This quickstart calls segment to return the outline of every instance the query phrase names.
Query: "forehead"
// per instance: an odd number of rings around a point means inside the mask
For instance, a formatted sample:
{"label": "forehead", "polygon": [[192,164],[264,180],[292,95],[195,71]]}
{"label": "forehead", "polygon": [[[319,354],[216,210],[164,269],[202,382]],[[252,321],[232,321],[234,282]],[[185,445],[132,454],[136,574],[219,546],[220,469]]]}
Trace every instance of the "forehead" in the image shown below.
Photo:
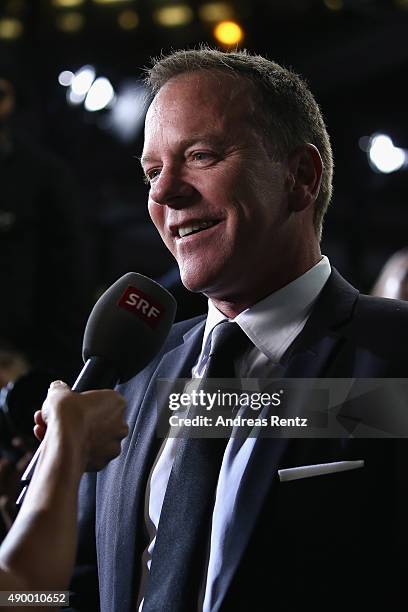
{"label": "forehead", "polygon": [[145,128],[145,144],[159,137],[174,135],[182,132],[193,137],[205,131],[224,131],[231,128],[236,122],[245,123],[253,117],[255,104],[250,82],[240,77],[235,77],[221,71],[217,72],[202,71],[179,75],[169,80],[159,91],[155,97],[147,113]]}

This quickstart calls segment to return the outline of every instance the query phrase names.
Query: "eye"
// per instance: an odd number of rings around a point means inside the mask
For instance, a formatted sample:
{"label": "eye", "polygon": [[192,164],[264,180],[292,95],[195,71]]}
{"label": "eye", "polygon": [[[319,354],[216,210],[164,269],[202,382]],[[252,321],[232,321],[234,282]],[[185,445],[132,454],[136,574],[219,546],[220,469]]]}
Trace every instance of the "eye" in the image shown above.
{"label": "eye", "polygon": [[154,168],[146,171],[145,170],[144,178],[144,182],[149,185],[160,173],[160,168]]}
{"label": "eye", "polygon": [[210,153],[202,151],[197,151],[199,152],[195,152],[192,154],[192,158],[198,161],[200,161],[208,158]]}
{"label": "eye", "polygon": [[192,161],[202,165],[207,165],[211,163],[215,160],[215,154],[211,151],[194,151],[190,154],[189,159]]}

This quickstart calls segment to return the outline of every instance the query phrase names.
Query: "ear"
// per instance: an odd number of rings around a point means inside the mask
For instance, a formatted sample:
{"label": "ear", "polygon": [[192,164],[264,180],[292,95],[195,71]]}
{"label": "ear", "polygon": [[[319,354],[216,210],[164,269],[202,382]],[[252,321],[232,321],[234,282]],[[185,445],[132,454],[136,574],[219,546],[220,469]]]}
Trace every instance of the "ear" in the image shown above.
{"label": "ear", "polygon": [[306,144],[298,147],[288,156],[288,172],[287,185],[289,201],[289,206],[292,211],[301,211],[313,205],[319,193],[323,167],[322,159],[318,150],[313,144]]}

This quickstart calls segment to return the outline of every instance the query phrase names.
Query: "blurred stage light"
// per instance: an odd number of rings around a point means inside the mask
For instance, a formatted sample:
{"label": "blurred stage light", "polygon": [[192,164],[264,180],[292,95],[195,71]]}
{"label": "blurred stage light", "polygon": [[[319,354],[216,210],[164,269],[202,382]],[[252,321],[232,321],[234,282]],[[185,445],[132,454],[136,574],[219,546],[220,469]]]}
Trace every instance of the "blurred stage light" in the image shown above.
{"label": "blurred stage light", "polygon": [[58,76],[58,80],[59,84],[65,87],[66,87],[70,86],[74,77],[74,73],[68,70],[63,70]]}
{"label": "blurred stage light", "polygon": [[7,40],[14,40],[18,38],[22,35],[23,31],[23,25],[21,21],[17,19],[13,18],[2,18],[0,21],[0,39]]}
{"label": "blurred stage light", "polygon": [[344,5],[343,0],[323,0],[323,2],[327,9],[331,10],[332,11],[341,11],[344,7]]}
{"label": "blurred stage light", "polygon": [[104,77],[99,77],[94,81],[87,94],[84,105],[85,109],[90,112],[98,111],[108,107],[110,103],[114,100],[115,94],[114,90],[109,80]]}
{"label": "blurred stage light", "polygon": [[81,104],[84,100],[86,96],[86,94],[78,94],[74,93],[70,87],[67,91],[67,93],[66,97],[69,104],[73,105],[77,105]]}
{"label": "blurred stage light", "polygon": [[66,33],[74,33],[80,31],[83,27],[85,23],[85,17],[81,13],[77,12],[71,12],[63,14],[56,16],[56,25],[58,29]]}
{"label": "blurred stage light", "polygon": [[142,128],[147,108],[147,100],[146,89],[144,85],[141,81],[128,81],[122,85],[116,96],[114,105],[105,123],[105,127],[113,133],[123,142],[131,142]]}
{"label": "blurred stage light", "polygon": [[408,10],[408,0],[394,0],[394,3],[396,7],[401,9],[404,10]]}
{"label": "blurred stage light", "polygon": [[176,5],[168,6],[156,9],[153,15],[153,17],[157,24],[166,27],[175,27],[189,24],[193,18],[193,11],[187,4],[177,4]]}
{"label": "blurred stage light", "polygon": [[94,81],[95,77],[95,70],[93,66],[89,65],[86,65],[81,68],[75,73],[71,83],[71,90],[75,96],[81,96],[85,97]]}
{"label": "blurred stage light", "polygon": [[228,4],[224,2],[210,2],[200,6],[198,10],[199,15],[202,21],[211,22],[216,22],[231,19],[233,15],[233,11],[232,7]]}
{"label": "blurred stage light", "polygon": [[127,9],[119,13],[118,18],[118,23],[121,28],[125,30],[132,30],[137,27],[139,23],[139,19],[138,14],[133,9]]}
{"label": "blurred stage light", "polygon": [[395,147],[390,137],[384,134],[375,134],[370,139],[367,151],[368,156],[371,167],[375,170],[382,173],[391,173],[401,169],[406,164],[407,154],[405,150],[401,148]]}
{"label": "blurred stage light", "polygon": [[53,0],[52,2],[55,7],[60,8],[70,8],[77,7],[83,4],[85,0]]}
{"label": "blurred stage light", "polygon": [[9,16],[13,15],[14,16],[20,15],[25,12],[26,9],[25,0],[9,0],[6,2],[2,4],[4,4],[3,9]]}
{"label": "blurred stage light", "polygon": [[235,45],[242,41],[244,32],[237,22],[229,21],[223,21],[218,24],[214,29],[214,36],[217,41],[224,45],[231,46]]}
{"label": "blurred stage light", "polygon": [[360,136],[358,143],[361,150],[367,153],[370,145],[371,139],[369,136],[362,136],[361,138]]}

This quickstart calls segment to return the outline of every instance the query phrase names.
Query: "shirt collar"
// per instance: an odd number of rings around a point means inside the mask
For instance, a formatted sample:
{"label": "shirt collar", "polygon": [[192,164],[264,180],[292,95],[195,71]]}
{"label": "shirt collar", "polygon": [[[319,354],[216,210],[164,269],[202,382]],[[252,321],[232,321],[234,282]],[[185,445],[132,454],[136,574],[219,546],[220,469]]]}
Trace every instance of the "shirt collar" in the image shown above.
{"label": "shirt collar", "polygon": [[[254,305],[240,313],[234,320],[243,330],[251,340],[255,346],[271,360],[278,361],[284,352],[295,338],[304,324],[317,297],[331,274],[331,267],[327,257],[323,255],[321,260],[305,273],[279,290],[271,294]],[[203,359],[208,348],[211,332],[216,325],[227,318],[224,314],[219,311],[209,298],[209,306],[203,340]]]}

